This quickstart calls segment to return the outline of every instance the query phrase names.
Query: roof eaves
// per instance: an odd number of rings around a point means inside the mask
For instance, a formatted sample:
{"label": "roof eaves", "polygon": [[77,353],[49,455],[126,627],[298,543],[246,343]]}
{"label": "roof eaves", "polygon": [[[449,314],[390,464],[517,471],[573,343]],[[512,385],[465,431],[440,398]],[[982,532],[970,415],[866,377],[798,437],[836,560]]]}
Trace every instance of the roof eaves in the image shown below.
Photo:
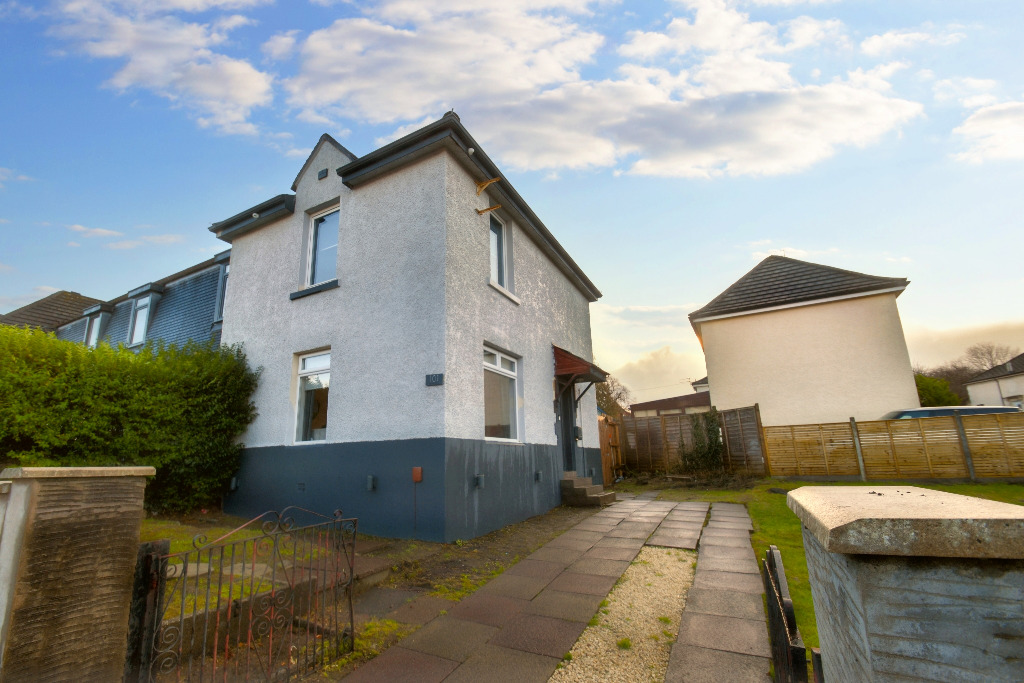
{"label": "roof eaves", "polygon": [[373,179],[401,164],[408,163],[443,147],[452,152],[461,151],[461,162],[476,169],[481,179],[500,178],[501,182],[491,186],[489,191],[503,197],[502,206],[521,216],[527,230],[550,258],[591,301],[595,301],[603,295],[556,239],[461,123],[456,113],[448,112],[440,119],[337,169],[337,173],[345,185],[351,188]]}
{"label": "roof eaves", "polygon": [[985,371],[964,382],[965,385],[970,384],[993,380],[1016,375],[1024,374],[1024,354],[1021,354],[1009,360]]}
{"label": "roof eaves", "polygon": [[243,211],[223,221],[217,222],[210,226],[209,230],[215,234],[217,238],[229,243],[237,236],[250,232],[275,221],[282,217],[294,213],[295,195],[287,194],[281,194]]}
{"label": "roof eaves", "polygon": [[804,297],[797,297],[776,305],[756,305],[727,307],[716,310],[709,314],[702,314],[711,304],[688,315],[692,326],[696,323],[742,315],[747,315],[784,309],[861,297],[886,293],[900,293],[905,290],[909,282],[904,279],[903,283],[890,286],[877,286],[858,288],[851,288],[836,294],[824,296],[817,294]]}
{"label": "roof eaves", "polygon": [[352,159],[358,159],[358,156],[353,153],[338,142],[333,137],[324,132],[309,155],[295,178],[290,188],[293,192],[296,191],[299,180],[306,171],[310,165],[317,152],[324,143],[330,144],[338,150]]}

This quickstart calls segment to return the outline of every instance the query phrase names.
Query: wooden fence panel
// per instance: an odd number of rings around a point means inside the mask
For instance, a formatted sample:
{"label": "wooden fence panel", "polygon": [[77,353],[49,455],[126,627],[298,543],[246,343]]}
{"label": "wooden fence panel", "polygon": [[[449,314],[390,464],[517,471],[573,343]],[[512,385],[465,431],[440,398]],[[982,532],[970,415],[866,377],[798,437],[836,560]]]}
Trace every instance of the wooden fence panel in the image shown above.
{"label": "wooden fence panel", "polygon": [[900,469],[888,421],[870,421],[868,422],[857,422],[857,426],[867,479],[884,479],[899,478],[904,476]]}
{"label": "wooden fence panel", "polygon": [[[693,449],[693,426],[696,414],[673,414],[656,417],[642,417],[622,416],[620,435],[620,450],[623,464],[626,469],[637,472],[668,472],[681,465],[680,446],[689,449]],[[719,413],[726,447],[725,464],[728,469],[746,469],[756,472],[764,472],[764,463],[758,415],[753,407]]]}
{"label": "wooden fence panel", "polygon": [[719,411],[719,419],[726,451],[725,462],[727,470],[746,470],[756,473],[765,473],[765,461],[762,440],[762,431],[756,406]]}
{"label": "wooden fence panel", "polygon": [[976,477],[1024,477],[1024,413],[1011,414],[998,414],[963,416],[962,421],[973,459]]}
{"label": "wooden fence panel", "polygon": [[800,476],[800,461],[796,454],[795,444],[792,431],[789,426],[764,427],[765,446],[770,458],[772,476]]}

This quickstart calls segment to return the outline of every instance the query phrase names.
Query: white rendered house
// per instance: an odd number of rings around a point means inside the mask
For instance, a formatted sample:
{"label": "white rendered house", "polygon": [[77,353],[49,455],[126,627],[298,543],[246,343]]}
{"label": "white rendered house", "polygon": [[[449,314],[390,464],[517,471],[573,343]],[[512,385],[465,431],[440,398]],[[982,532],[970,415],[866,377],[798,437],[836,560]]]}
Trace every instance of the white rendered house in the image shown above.
{"label": "white rendered house", "polygon": [[[589,305],[601,295],[452,113],[438,121],[360,158],[324,135],[293,183],[294,194],[280,195],[209,228],[231,246],[231,272],[224,302],[223,343],[243,342],[251,365],[263,368],[255,400],[260,414],[243,438],[247,450],[226,510],[248,515],[293,504],[326,513],[337,507],[360,518],[360,529],[369,533],[447,541],[473,537],[559,505],[559,480],[564,469],[601,476],[595,392],[585,390],[605,375],[592,364]],[[575,362],[573,368],[556,367],[555,346]]]}
{"label": "white rendered house", "polygon": [[873,420],[892,410],[920,406],[896,300],[909,283],[905,278],[877,277],[775,255],[768,257],[705,306],[688,316],[705,352],[712,403],[720,410],[759,405],[762,422],[765,426],[838,422],[850,419]]}
{"label": "white rendered house", "polygon": [[1024,408],[1024,353],[975,376],[966,383],[971,405],[996,405],[1015,406],[1019,408]]}

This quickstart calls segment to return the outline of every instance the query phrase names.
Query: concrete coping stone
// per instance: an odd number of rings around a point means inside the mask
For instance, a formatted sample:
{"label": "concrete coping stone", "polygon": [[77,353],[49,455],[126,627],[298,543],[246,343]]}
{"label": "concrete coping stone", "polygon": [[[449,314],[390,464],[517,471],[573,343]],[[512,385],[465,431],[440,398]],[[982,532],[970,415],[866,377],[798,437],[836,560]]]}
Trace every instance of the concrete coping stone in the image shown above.
{"label": "concrete coping stone", "polygon": [[156,472],[155,467],[25,467],[7,468],[0,472],[0,478],[7,479],[76,478],[121,477],[143,477],[154,476]]}
{"label": "concrete coping stone", "polygon": [[911,486],[809,486],[790,491],[787,497],[788,506],[824,548],[832,553],[987,559],[1024,559],[1024,506],[1016,505]]}

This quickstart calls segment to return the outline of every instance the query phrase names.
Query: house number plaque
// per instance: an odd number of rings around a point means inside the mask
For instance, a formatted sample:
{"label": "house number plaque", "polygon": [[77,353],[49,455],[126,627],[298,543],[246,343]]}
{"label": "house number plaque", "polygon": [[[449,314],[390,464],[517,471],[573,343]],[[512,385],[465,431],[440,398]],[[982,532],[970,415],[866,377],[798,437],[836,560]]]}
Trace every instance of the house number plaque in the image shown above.
{"label": "house number plaque", "polygon": [[430,374],[426,375],[426,386],[438,386],[443,385],[444,381],[444,376],[442,372],[438,374]]}

